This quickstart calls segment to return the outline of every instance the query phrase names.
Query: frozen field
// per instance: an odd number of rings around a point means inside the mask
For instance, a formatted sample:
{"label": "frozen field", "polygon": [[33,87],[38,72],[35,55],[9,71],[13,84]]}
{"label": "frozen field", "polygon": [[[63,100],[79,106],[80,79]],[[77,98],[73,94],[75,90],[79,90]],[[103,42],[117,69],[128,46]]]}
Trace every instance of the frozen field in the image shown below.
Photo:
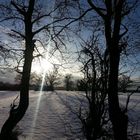
{"label": "frozen field", "polygon": [[[77,112],[79,107],[81,103],[83,103],[84,98],[82,93],[74,92],[59,91],[53,92],[42,92],[41,95],[39,91],[30,91],[30,104],[28,109],[22,121],[18,124],[18,128],[22,131],[22,135],[21,140],[25,139],[32,140],[30,139],[37,140],[79,140],[83,140],[84,139],[83,135],[81,131],[81,127],[80,122],[77,118],[75,112]],[[5,120],[7,119],[9,110],[13,99],[17,96],[18,92],[8,91],[0,91],[0,128],[1,128]],[[131,124],[139,129],[140,125],[139,121],[140,119],[140,94],[136,93],[131,98],[131,100],[129,110],[129,116],[131,119]],[[124,104],[126,100],[126,96],[121,95],[120,98],[122,104]],[[136,132],[135,129],[131,130]]]}
{"label": "frozen field", "polygon": [[[56,92],[43,92],[41,96],[39,92],[31,91],[30,92],[30,104],[25,116],[24,117],[22,121],[18,124],[19,129],[22,131],[22,138],[20,139],[24,139],[25,136],[27,140],[27,135],[29,140],[33,139],[34,140],[63,140],[67,140],[65,139],[71,140],[80,139],[84,139],[84,138],[81,132],[81,126],[79,121],[74,113],[77,109],[79,105],[80,96],[77,96],[77,93],[71,92],[58,91]],[[17,92],[11,92],[5,91],[7,92],[0,92],[0,127],[1,127],[3,123],[8,116],[8,114],[12,100],[16,97]]]}

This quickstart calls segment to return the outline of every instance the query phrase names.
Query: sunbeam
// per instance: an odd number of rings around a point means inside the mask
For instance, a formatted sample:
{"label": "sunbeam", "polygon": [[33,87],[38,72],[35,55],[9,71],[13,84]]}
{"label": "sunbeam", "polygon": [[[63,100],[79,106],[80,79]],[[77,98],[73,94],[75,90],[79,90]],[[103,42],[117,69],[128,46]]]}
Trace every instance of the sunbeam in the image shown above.
{"label": "sunbeam", "polygon": [[[39,110],[42,97],[43,93],[43,88],[45,80],[46,73],[48,69],[46,66],[43,71],[42,79],[39,95],[37,101],[37,106],[36,104],[35,112],[33,118],[32,126],[31,127],[30,140],[32,140],[34,135],[35,128],[38,116],[38,114]],[[50,36],[48,41],[47,50],[46,54],[45,55],[45,59],[47,65],[48,60],[47,62],[49,55],[49,54],[51,43],[51,38],[53,25],[54,24],[51,25],[52,27],[50,31]],[[52,4],[52,8],[54,9],[55,8],[55,4],[56,2],[55,0]],[[53,23],[53,19],[54,21],[53,16],[52,14],[52,20],[51,18],[52,22]]]}
{"label": "sunbeam", "polygon": [[[46,74],[47,70],[47,68],[46,66],[43,72],[41,85],[40,90],[37,101],[37,106],[36,104],[35,112],[33,118],[32,126],[30,135],[30,139],[32,139],[34,134],[34,130],[35,128],[38,115],[39,108],[40,106],[40,102],[43,94],[43,90],[45,79]],[[49,44],[48,42],[47,50],[48,50],[45,57],[46,62],[47,62],[49,49],[50,49],[50,44],[51,40],[49,38]]]}

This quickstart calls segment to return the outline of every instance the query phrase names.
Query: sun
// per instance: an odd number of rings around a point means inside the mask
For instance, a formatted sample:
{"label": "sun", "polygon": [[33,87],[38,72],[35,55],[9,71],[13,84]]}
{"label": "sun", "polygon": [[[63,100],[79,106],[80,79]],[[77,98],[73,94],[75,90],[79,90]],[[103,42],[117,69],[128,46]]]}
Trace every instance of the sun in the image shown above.
{"label": "sun", "polygon": [[41,74],[45,72],[50,71],[53,69],[53,65],[46,59],[42,59],[44,58],[40,59],[38,62],[37,60],[32,63],[32,72],[34,72],[38,74]]}

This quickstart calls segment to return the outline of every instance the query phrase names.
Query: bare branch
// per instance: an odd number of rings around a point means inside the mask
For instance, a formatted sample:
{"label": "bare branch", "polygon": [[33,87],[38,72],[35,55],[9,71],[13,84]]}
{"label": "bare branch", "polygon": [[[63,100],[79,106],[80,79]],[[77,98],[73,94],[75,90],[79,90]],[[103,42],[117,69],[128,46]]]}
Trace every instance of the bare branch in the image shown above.
{"label": "bare branch", "polygon": [[[126,2],[124,3],[126,5],[124,6],[125,8],[123,9],[123,12],[121,16],[123,17],[129,14],[137,5],[139,1],[139,0],[136,0],[132,2],[132,5],[128,7],[128,4]],[[126,7],[125,6],[126,6]]]}
{"label": "bare branch", "polygon": [[19,67],[23,67],[21,66],[20,65],[21,62],[24,58],[23,57],[21,58],[17,61],[17,66],[14,68],[17,73],[22,74],[23,73],[20,69],[19,71]]}
{"label": "bare branch", "polygon": [[12,29],[11,31],[12,31],[19,35],[23,38],[25,39],[25,35],[24,35],[21,33],[17,31]]}
{"label": "bare branch", "polygon": [[32,21],[32,25],[33,24],[38,21],[42,19],[43,18],[50,16],[50,14],[44,14],[46,15],[42,15]]}
{"label": "bare branch", "polygon": [[33,56],[33,59],[39,57],[43,57],[43,56],[39,51],[37,47],[35,45],[35,50],[39,53],[37,55]]}
{"label": "bare branch", "polygon": [[131,92],[128,96],[126,101],[126,105],[124,111],[125,112],[129,111],[128,110],[128,107],[130,99],[131,96],[138,91],[140,87],[136,87],[138,88],[136,90]]}
{"label": "bare branch", "polygon": [[42,57],[42,54],[38,54],[34,56],[33,55],[33,60],[35,58]]}
{"label": "bare branch", "polygon": [[82,14],[82,15],[77,18],[76,18],[64,26],[56,35],[56,36],[60,34],[63,30],[71,24],[79,20],[85,16],[88,12],[92,10],[92,8],[88,9]]}
{"label": "bare branch", "polygon": [[106,10],[99,7],[96,7],[91,0],[88,0],[89,5],[93,8],[91,9],[93,9],[104,19],[105,19],[105,15],[100,11],[104,10],[104,11]]}
{"label": "bare branch", "polygon": [[128,31],[128,28],[126,26],[122,24],[123,28],[124,26],[125,31],[121,34],[119,35],[120,37],[119,36],[120,40]]}
{"label": "bare branch", "polygon": [[14,1],[11,1],[11,3],[17,10],[20,14],[25,16],[25,12],[26,13],[23,9],[20,9]]}
{"label": "bare branch", "polygon": [[33,24],[38,21],[42,19],[43,18],[50,16],[52,16],[50,15],[58,9],[58,5],[56,8],[51,11],[47,14],[42,15],[38,16],[39,17],[35,19],[32,21],[32,25]]}
{"label": "bare branch", "polygon": [[[40,39],[36,39],[36,41],[38,41],[41,45],[43,48],[44,49],[46,49],[43,43]],[[36,47],[35,47],[36,49],[38,48]]]}
{"label": "bare branch", "polygon": [[52,22],[46,25],[45,25],[37,30],[33,32],[33,36],[34,35],[40,32],[45,29],[49,29],[47,28],[55,23],[63,21],[67,19],[70,19],[68,18],[62,18],[64,19],[59,19]]}
{"label": "bare branch", "polygon": [[0,20],[0,22],[2,22],[13,19],[18,19],[23,21],[23,19],[19,17],[13,16],[14,17],[10,16],[12,17],[5,17],[4,19]]}

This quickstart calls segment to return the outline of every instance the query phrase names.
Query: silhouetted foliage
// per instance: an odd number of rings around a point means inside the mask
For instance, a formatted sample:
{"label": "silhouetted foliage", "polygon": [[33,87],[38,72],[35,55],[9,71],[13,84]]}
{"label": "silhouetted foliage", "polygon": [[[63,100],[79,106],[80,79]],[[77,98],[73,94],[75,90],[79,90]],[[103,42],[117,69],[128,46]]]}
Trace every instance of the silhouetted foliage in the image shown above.
{"label": "silhouetted foliage", "polygon": [[0,82],[0,90],[7,90],[16,91],[20,90],[20,85],[18,84],[14,84],[8,83]]}
{"label": "silhouetted foliage", "polygon": [[87,87],[86,88],[86,83],[84,79],[79,79],[81,80],[77,80],[77,90],[80,91],[85,91]]}
{"label": "silhouetted foliage", "polygon": [[122,110],[119,102],[118,95],[118,77],[120,60],[120,56],[125,47],[127,47],[126,42],[122,41],[125,40],[128,29],[125,25],[123,25],[124,18],[130,13],[137,3],[138,1],[136,0],[132,3],[126,0],[122,0],[114,1],[113,0],[103,1],[100,4],[93,0],[87,0],[90,6],[93,10],[100,17],[103,22],[106,44],[106,52],[108,59],[109,72],[108,85],[108,95],[109,113],[110,119],[113,125],[114,137],[115,140],[127,140],[128,117],[125,111]]}
{"label": "silhouetted foliage", "polygon": [[132,79],[131,81],[130,76],[125,75],[121,75],[120,77],[119,75],[118,84],[118,90],[125,93],[126,91],[127,93],[128,89],[131,85],[130,84],[132,83]]}
{"label": "silhouetted foliage", "polygon": [[53,71],[48,71],[46,74],[45,78],[46,86],[46,90],[54,91],[55,86],[59,85],[60,83],[59,78],[60,80],[59,69],[58,67],[54,65],[53,69],[51,70]]}
{"label": "silhouetted foliage", "polygon": [[[108,114],[108,108],[106,100],[107,93],[108,73],[108,68],[105,62],[104,57],[105,59],[103,52],[100,51],[99,48],[97,40],[97,35],[96,37],[93,33],[93,36],[82,44],[82,49],[79,57],[79,61],[83,64],[82,71],[84,75],[84,79],[80,81],[83,90],[85,91],[87,100],[88,100],[88,111],[83,111],[81,108],[79,113],[80,113],[79,117],[83,125],[84,132],[87,139],[90,140],[95,140],[99,138],[107,138],[109,133],[110,132],[108,132],[110,128]],[[83,117],[82,112],[86,112],[84,116]]]}

